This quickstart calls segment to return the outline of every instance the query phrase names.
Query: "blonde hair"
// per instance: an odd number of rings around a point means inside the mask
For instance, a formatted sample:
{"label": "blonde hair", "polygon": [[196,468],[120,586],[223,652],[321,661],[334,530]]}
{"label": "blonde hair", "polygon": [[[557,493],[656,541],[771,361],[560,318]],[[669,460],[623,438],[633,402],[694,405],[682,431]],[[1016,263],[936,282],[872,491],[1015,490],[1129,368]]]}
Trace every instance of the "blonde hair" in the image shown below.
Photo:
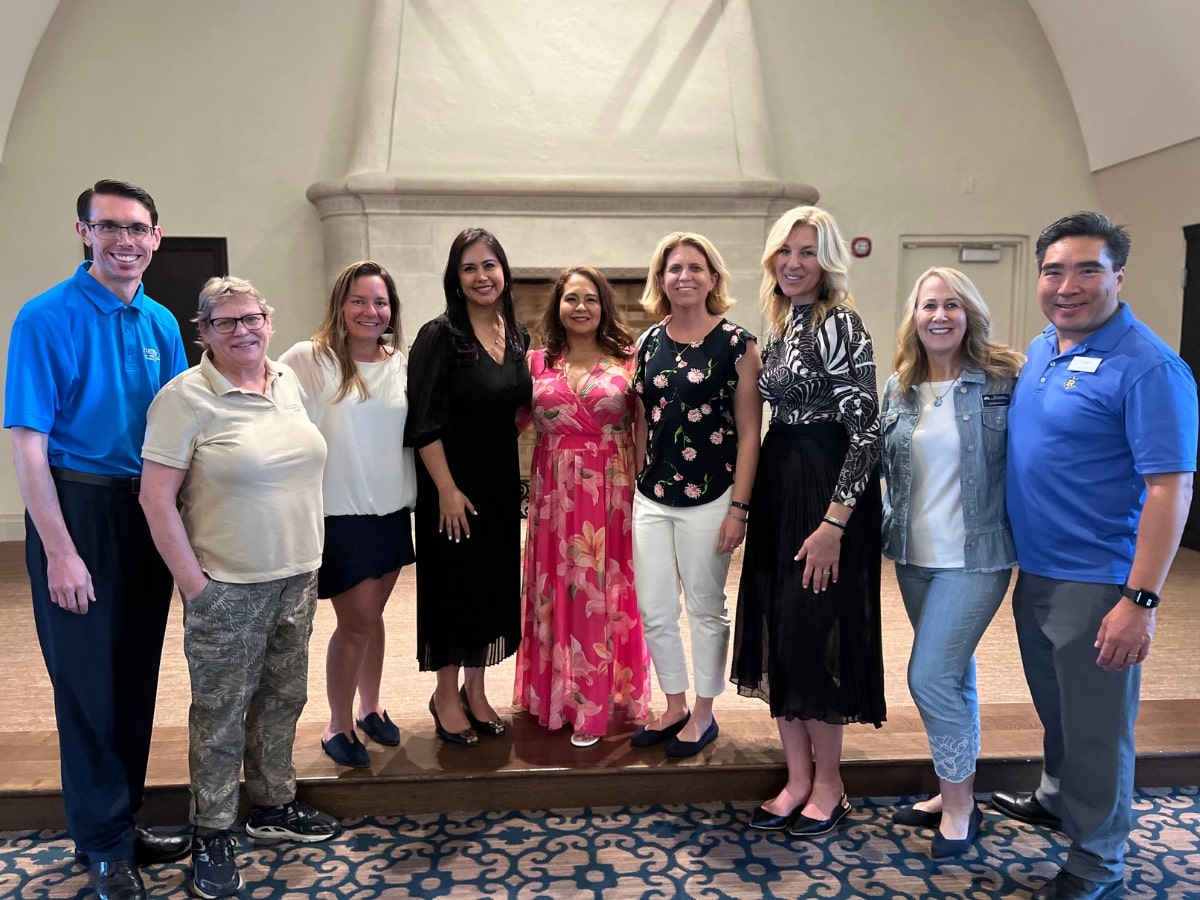
{"label": "blonde hair", "polygon": [[[263,327],[269,335],[273,333],[273,325],[271,319],[274,309],[266,303],[259,291],[247,280],[234,276],[216,276],[207,280],[199,294],[197,313],[190,321],[198,326],[207,324],[219,307],[231,299],[248,299],[257,303],[261,311],[267,318]],[[199,336],[197,342],[199,346],[207,348],[208,344],[203,335],[203,329],[198,327]]]}
{"label": "blonde hair", "polygon": [[361,402],[369,398],[369,391],[351,355],[348,343],[348,333],[345,323],[344,308],[358,278],[376,276],[380,277],[386,287],[391,315],[390,330],[381,337],[379,343],[391,353],[403,352],[404,344],[401,323],[401,306],[394,280],[384,267],[374,261],[364,260],[352,264],[343,269],[335,279],[322,321],[312,340],[314,354],[321,354],[335,364],[340,374],[341,382],[332,402],[337,403],[352,393]]}
{"label": "blonde hair", "polygon": [[817,261],[823,271],[822,281],[818,297],[812,308],[812,326],[815,330],[822,325],[831,310],[841,304],[854,309],[853,299],[850,294],[848,273],[850,253],[831,214],[824,210],[811,206],[800,206],[787,211],[774,223],[768,234],[761,262],[764,272],[759,292],[760,304],[768,332],[780,338],[786,329],[791,313],[791,301],[779,288],[775,270],[776,257],[796,226],[811,225],[817,233]]}
{"label": "blonde hair", "polygon": [[908,313],[897,334],[897,345],[893,363],[898,392],[905,393],[928,377],[929,365],[927,353],[917,334],[916,315],[922,285],[931,277],[939,277],[961,303],[966,316],[966,331],[962,345],[967,360],[978,365],[989,378],[1016,378],[1024,361],[1024,355],[990,339],[991,319],[987,305],[971,280],[959,270],[945,267],[931,267],[918,277],[908,299]]}
{"label": "blonde hair", "polygon": [[673,232],[662,239],[654,252],[649,268],[644,292],[640,302],[643,308],[660,319],[670,314],[670,303],[662,289],[661,280],[669,254],[682,245],[692,246],[704,256],[710,270],[716,277],[716,281],[706,300],[706,310],[713,315],[723,315],[735,301],[728,295],[730,274],[719,252],[707,238],[700,234],[683,232]]}

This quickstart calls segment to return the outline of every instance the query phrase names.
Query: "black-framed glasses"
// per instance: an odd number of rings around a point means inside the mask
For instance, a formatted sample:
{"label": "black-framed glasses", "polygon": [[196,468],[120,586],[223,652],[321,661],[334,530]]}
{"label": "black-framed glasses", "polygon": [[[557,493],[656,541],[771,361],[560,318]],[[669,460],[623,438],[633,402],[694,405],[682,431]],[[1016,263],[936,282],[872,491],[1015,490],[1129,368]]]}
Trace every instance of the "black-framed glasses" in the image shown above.
{"label": "black-framed glasses", "polygon": [[135,223],[128,225],[123,225],[107,220],[92,222],[81,220],[88,227],[99,237],[107,239],[117,238],[123,230],[132,238],[142,240],[154,233],[154,226],[141,223]]}
{"label": "black-framed glasses", "polygon": [[219,334],[229,334],[234,332],[240,322],[248,331],[256,331],[261,329],[267,321],[267,315],[263,313],[258,313],[237,317],[208,318],[207,323]]}

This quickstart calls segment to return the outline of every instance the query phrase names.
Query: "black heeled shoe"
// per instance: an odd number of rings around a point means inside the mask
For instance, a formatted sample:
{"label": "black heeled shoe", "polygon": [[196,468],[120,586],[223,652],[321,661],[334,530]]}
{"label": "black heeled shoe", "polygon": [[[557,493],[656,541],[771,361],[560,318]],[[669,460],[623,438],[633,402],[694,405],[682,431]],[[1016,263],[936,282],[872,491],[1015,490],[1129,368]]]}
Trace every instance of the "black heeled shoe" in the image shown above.
{"label": "black heeled shoe", "polygon": [[463,709],[473,729],[480,734],[496,737],[503,736],[506,732],[506,724],[498,718],[491,721],[484,721],[476,718],[471,709],[465,686],[460,688],[460,701]]}
{"label": "black heeled shoe", "polygon": [[827,819],[815,819],[802,814],[798,816],[793,824],[785,830],[790,837],[811,837],[825,834],[833,831],[846,816],[851,812],[852,808],[847,796],[843,793],[836,808]]}
{"label": "black heeled shoe", "polygon": [[470,728],[457,733],[452,733],[443,728],[437,712],[434,697],[431,696],[429,703],[429,710],[433,718],[437,735],[446,742],[453,744],[465,746],[474,746],[478,741],[478,734]]}

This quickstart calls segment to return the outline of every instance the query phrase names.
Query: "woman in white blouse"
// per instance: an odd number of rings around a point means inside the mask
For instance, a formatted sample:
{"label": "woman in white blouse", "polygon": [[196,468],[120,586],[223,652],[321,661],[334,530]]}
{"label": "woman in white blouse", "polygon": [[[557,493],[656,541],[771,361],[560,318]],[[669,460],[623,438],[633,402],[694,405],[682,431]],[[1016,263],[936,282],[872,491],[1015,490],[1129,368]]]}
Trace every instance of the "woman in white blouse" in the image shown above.
{"label": "woman in white blouse", "polygon": [[[385,644],[383,612],[402,566],[414,562],[410,509],[415,500],[415,477],[412,450],[402,447],[407,410],[407,372],[398,295],[392,276],[376,262],[364,261],[347,266],[336,278],[324,318],[313,340],[297,343],[280,358],[294,369],[306,393],[306,408],[328,443],[329,453],[323,483],[325,542],[318,582],[318,596],[331,599],[338,623],[327,648],[326,673],[330,720],[322,738],[322,749],[341,766],[368,767],[371,761],[354,725],[379,744],[397,746],[401,735],[379,699]],[[357,715],[352,712],[356,688],[359,697]]]}

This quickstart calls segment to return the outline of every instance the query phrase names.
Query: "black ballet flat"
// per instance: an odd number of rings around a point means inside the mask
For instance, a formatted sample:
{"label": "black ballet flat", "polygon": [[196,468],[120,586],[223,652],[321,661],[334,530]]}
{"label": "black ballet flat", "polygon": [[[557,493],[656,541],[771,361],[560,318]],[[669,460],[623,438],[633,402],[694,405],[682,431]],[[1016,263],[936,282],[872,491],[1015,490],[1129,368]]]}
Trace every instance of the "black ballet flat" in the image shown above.
{"label": "black ballet flat", "polygon": [[506,724],[498,718],[491,721],[484,721],[476,718],[471,709],[465,686],[460,689],[460,699],[462,707],[473,729],[480,734],[496,737],[503,736],[506,732]]}
{"label": "black ballet flat", "polygon": [[761,806],[754,811],[749,827],[753,829],[768,831],[783,831],[792,826],[800,814],[803,804],[787,814],[779,814],[773,813]]}
{"label": "black ballet flat", "polygon": [[676,737],[690,720],[691,713],[689,709],[682,719],[660,730],[652,730],[643,726],[638,729],[630,739],[631,746],[641,748],[651,747]]}
{"label": "black ballet flat", "polygon": [[832,832],[851,811],[852,807],[844,793],[831,816],[825,819],[815,819],[802,814],[798,816],[794,823],[785,830],[790,837],[813,837]]}
{"label": "black ballet flat", "polygon": [[443,728],[437,713],[434,698],[430,697],[429,710],[432,715],[435,725],[435,731],[440,738],[448,743],[465,746],[474,746],[478,741],[478,734],[470,728],[457,733],[452,733]]}
{"label": "black ballet flat", "polygon": [[982,813],[977,805],[972,808],[966,837],[959,839],[950,839],[943,836],[939,831],[932,839],[930,851],[931,859],[943,859],[961,855],[971,848],[978,836],[982,823]]}
{"label": "black ballet flat", "polygon": [[892,816],[892,823],[902,825],[923,828],[936,828],[941,824],[942,812],[932,812],[921,810],[913,806],[904,806],[896,809]]}

